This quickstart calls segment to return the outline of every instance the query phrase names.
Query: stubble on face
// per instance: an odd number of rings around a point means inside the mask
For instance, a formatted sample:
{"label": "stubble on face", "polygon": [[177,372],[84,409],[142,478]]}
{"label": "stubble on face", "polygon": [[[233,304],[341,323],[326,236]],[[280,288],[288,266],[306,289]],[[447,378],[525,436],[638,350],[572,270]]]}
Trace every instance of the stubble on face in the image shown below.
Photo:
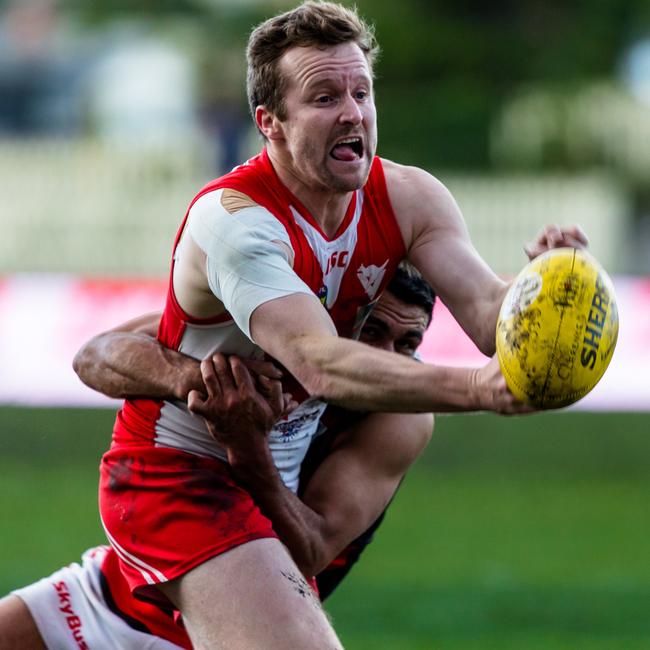
{"label": "stubble on face", "polygon": [[[287,52],[281,62],[282,70],[287,79],[285,95],[286,118],[284,122],[287,148],[294,166],[295,177],[307,181],[314,191],[345,193],[361,188],[367,180],[376,146],[376,119],[370,70],[363,54],[356,45],[350,43],[323,49],[313,48],[296,48]],[[335,109],[317,108],[310,104],[311,85],[316,79],[315,88],[332,89],[333,93],[350,91],[350,86],[365,78],[368,86],[368,103],[360,105],[361,121],[356,123],[340,118]],[[345,165],[333,158],[331,152],[338,140],[349,136],[359,136],[363,144],[362,156],[354,169],[345,170]],[[342,171],[336,169],[337,165],[341,167]],[[331,82],[323,81],[332,78]]]}

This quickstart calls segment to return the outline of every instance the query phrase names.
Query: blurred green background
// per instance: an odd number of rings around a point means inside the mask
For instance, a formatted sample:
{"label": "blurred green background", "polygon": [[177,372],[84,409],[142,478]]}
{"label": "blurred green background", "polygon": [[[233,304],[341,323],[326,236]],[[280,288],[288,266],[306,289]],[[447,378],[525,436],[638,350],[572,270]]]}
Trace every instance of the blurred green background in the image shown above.
{"label": "blurred green background", "polygon": [[[432,444],[407,479],[375,543],[328,606],[347,648],[359,649],[633,650],[650,648],[650,419],[647,413],[561,413],[511,420],[484,415],[440,417]],[[189,200],[203,183],[260,149],[245,106],[243,47],[253,24],[295,3],[278,0],[6,0],[0,3],[0,173],[2,177],[0,276],[33,271],[98,276],[165,276],[172,238]],[[477,249],[499,273],[514,273],[525,261],[520,247],[544,222],[581,222],[590,234],[594,253],[611,273],[650,274],[650,3],[646,0],[600,0],[590,3],[531,0],[508,1],[357,0],[361,14],[374,23],[383,52],[376,69],[381,155],[428,169],[448,184],[462,207]],[[0,408],[0,594],[75,560],[86,547],[103,542],[96,506],[97,463],[109,440],[113,413],[106,410]]]}
{"label": "blurred green background", "polygon": [[[535,650],[646,650],[650,645],[650,478],[648,471],[650,448],[646,415],[565,413],[511,419],[487,415],[440,416],[432,443],[405,482],[374,542],[327,606],[346,647],[357,649],[430,650],[518,649]],[[96,514],[96,466],[109,437],[113,414],[105,410],[34,409],[1,408],[2,436],[0,440],[0,510],[3,514],[0,593],[24,584],[78,558],[85,548],[104,541]]]}

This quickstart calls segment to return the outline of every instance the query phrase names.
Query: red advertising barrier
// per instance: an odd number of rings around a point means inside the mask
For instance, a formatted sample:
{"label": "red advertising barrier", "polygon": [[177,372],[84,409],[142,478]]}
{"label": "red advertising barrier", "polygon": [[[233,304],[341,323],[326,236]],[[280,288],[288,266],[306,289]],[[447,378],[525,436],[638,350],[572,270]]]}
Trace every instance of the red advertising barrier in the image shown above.
{"label": "red advertising barrier", "polygon": [[[73,356],[82,344],[93,335],[143,313],[162,309],[166,287],[166,280],[119,279],[91,280],[69,276],[37,275],[17,275],[0,279],[0,403],[28,405],[106,406],[117,403],[96,394],[78,380],[71,367]],[[573,408],[587,410],[650,410],[650,381],[647,374],[650,367],[650,278],[617,277],[613,279],[616,287],[620,317],[620,328],[618,344],[609,368],[596,389]],[[482,365],[487,361],[467,337],[442,304],[438,304],[421,350],[422,359],[426,362],[458,366]]]}

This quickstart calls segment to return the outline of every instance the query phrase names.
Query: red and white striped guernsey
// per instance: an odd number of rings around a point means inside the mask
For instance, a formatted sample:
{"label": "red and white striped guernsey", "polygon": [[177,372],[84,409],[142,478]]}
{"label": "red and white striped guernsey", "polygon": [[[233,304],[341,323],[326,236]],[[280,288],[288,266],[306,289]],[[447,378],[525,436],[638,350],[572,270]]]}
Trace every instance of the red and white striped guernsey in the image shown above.
{"label": "red and white striped guernsey", "polygon": [[[293,270],[320,299],[332,318],[341,336],[350,337],[357,335],[374,302],[378,299],[405,254],[405,248],[399,227],[389,200],[381,159],[375,156],[367,182],[363,188],[354,192],[342,223],[333,237],[326,236],[314,218],[295,196],[281,183],[264,148],[259,155],[205,186],[192,201],[174,243],[175,251],[190,210],[196,201],[211,192],[227,188],[243,193],[269,212],[285,228],[295,255]],[[226,459],[225,452],[208,433],[201,419],[190,414],[184,403],[138,399],[127,400],[116,418],[112,446],[144,444],[176,448],[193,453]],[[170,276],[168,295],[158,334],[159,340],[168,347],[200,359],[217,350],[246,357],[258,356],[262,353],[241,331],[227,314],[213,319],[194,319],[181,309],[175,297]],[[269,443],[277,466],[287,486],[295,490],[297,486],[299,467],[325,406],[322,402],[308,398],[285,420],[279,422],[271,433]]]}

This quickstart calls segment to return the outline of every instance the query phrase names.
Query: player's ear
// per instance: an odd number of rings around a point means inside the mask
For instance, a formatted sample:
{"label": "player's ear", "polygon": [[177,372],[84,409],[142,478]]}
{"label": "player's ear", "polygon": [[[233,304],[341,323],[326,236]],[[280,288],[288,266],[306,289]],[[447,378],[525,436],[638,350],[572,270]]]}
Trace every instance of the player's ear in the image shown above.
{"label": "player's ear", "polygon": [[284,139],[284,134],[281,121],[277,117],[264,106],[261,105],[256,107],[255,114],[255,121],[260,131],[267,140],[279,140]]}

